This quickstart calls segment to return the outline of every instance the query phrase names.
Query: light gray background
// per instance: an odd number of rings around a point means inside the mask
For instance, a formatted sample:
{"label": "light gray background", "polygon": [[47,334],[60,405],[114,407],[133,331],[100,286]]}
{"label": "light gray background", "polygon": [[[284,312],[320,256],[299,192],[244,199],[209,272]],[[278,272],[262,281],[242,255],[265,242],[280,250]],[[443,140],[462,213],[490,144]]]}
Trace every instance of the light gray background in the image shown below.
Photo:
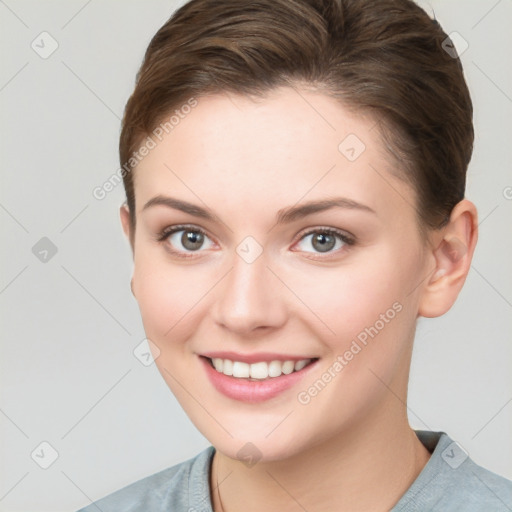
{"label": "light gray background", "polygon": [[[148,41],[181,2],[165,1],[0,1],[0,46],[2,66],[0,77],[2,184],[0,199],[0,216],[3,233],[0,296],[3,327],[1,367],[0,422],[2,449],[0,460],[0,511],[71,511],[138,479],[193,456],[210,444],[189,421],[154,367],[141,364],[132,351],[145,338],[136,303],[130,292],[131,255],[118,221],[118,208],[125,196],[121,185],[100,202],[91,193],[117,170],[120,118]],[[476,146],[469,172],[467,196],[475,202],[480,212],[480,240],[468,281],[455,307],[441,319],[421,319],[413,358],[409,408],[413,427],[446,431],[479,463],[512,479],[512,416],[511,339],[512,288],[510,279],[512,198],[511,151],[512,87],[510,65],[512,1],[442,1],[421,4],[435,13],[447,33],[457,31],[470,45],[461,57],[475,104]],[[30,47],[43,30],[49,32],[60,47],[45,60]],[[48,237],[59,251],[44,263],[31,250],[42,237]],[[46,470],[36,464],[50,461],[50,449],[38,446],[45,440],[59,453],[56,461]]]}

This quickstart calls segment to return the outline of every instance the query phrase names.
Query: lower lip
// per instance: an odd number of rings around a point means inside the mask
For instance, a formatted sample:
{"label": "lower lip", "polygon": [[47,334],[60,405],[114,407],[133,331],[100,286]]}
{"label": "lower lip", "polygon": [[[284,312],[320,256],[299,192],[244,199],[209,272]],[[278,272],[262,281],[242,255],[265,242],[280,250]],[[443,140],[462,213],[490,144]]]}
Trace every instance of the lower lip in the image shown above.
{"label": "lower lip", "polygon": [[208,358],[200,356],[201,361],[204,367],[209,380],[218,391],[228,397],[237,400],[250,403],[256,403],[271,399],[288,389],[298,382],[317,364],[318,360],[315,360],[299,371],[295,371],[287,375],[283,374],[279,377],[275,377],[260,381],[256,381],[224,375],[213,368]]}

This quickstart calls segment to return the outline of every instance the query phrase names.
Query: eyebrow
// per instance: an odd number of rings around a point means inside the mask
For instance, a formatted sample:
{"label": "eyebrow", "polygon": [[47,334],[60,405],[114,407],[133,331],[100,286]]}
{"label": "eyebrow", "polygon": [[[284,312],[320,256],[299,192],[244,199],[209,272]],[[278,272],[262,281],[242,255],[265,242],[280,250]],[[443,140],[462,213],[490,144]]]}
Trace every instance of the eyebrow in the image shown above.
{"label": "eyebrow", "polygon": [[[300,205],[286,208],[279,210],[276,217],[276,224],[281,224],[290,223],[312,214],[331,209],[335,207],[354,210],[358,210],[376,214],[374,210],[368,206],[350,199],[341,197],[327,199],[307,202]],[[178,199],[166,196],[158,195],[149,200],[144,206],[142,211],[157,205],[164,206],[181,211],[190,215],[210,221],[214,221],[218,219],[209,209]]]}

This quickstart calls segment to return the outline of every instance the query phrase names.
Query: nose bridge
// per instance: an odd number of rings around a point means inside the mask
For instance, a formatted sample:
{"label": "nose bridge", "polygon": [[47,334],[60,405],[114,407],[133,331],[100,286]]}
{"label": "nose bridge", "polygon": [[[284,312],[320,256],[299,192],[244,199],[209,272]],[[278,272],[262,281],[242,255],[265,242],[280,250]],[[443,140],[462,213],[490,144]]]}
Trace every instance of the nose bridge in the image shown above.
{"label": "nose bridge", "polygon": [[223,281],[215,309],[217,322],[234,331],[251,331],[259,327],[270,326],[276,327],[284,321],[285,315],[285,308],[282,295],[276,286],[275,277],[267,267],[268,261],[263,252],[254,260],[245,257],[243,252],[233,254],[232,269]]}

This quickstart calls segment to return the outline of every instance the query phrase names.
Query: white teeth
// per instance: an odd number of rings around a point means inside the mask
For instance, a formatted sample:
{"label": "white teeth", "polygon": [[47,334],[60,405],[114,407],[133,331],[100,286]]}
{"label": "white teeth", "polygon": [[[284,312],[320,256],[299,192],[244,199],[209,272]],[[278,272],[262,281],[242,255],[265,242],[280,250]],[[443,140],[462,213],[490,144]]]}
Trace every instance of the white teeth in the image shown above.
{"label": "white teeth", "polygon": [[246,363],[237,361],[233,361],[233,369],[232,373],[234,377],[243,378],[248,378],[250,375],[250,365]]}
{"label": "white teeth", "polygon": [[295,371],[298,371],[302,369],[308,362],[307,360],[299,360],[301,361],[297,361],[294,366]]}
{"label": "white teeth", "polygon": [[269,371],[268,366],[266,362],[261,362],[257,363],[254,363],[250,365],[250,374],[251,378],[260,379],[264,379],[268,377],[269,375]]}
{"label": "white teeth", "polygon": [[292,361],[284,361],[282,365],[282,373],[287,374],[289,374],[293,372],[294,370],[294,362]]}
{"label": "white teeth", "polygon": [[229,360],[230,359],[213,358],[212,361],[214,367],[217,371],[226,375],[241,378],[249,378],[262,380],[269,378],[278,377],[282,374],[287,375],[295,371],[299,371],[312,361],[312,359],[306,359],[295,362],[291,360],[284,361],[276,360],[269,362],[259,362],[250,364],[242,362]]}
{"label": "white teeth", "polygon": [[233,375],[233,361],[225,359],[223,365],[223,370],[222,370],[224,374],[229,376]]}
{"label": "white teeth", "polygon": [[281,373],[282,364],[280,361],[276,360],[272,361],[268,364],[268,373],[270,377],[276,377],[280,376],[282,372]]}

